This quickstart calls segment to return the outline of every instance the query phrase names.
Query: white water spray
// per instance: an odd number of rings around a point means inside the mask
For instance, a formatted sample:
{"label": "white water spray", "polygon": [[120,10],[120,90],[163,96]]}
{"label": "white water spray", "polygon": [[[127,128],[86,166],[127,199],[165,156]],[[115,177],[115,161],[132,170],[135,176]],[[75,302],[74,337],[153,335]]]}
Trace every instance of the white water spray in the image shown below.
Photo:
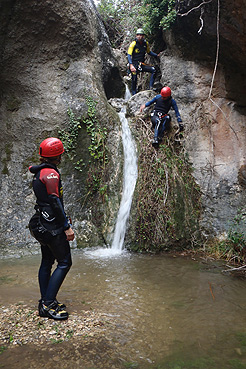
{"label": "white water spray", "polygon": [[122,138],[124,153],[124,162],[123,185],[123,192],[120,206],[117,218],[115,229],[114,236],[112,244],[111,249],[117,251],[122,251],[126,231],[127,223],[129,217],[131,206],[133,196],[137,178],[137,160],[136,149],[131,133],[125,113],[125,106],[119,114],[120,119],[122,124]]}
{"label": "white water spray", "polygon": [[[102,249],[102,248],[95,250],[86,252],[91,256],[98,257],[108,257],[116,255],[122,254],[124,247],[124,240],[127,226],[127,222],[130,214],[131,205],[135,187],[138,174],[137,165],[137,158],[136,149],[134,141],[132,137],[127,118],[125,116],[126,108],[124,105],[119,114],[122,130],[122,139],[124,155],[123,183],[123,191],[120,206],[117,217],[114,234],[113,240],[111,248]],[[127,101],[131,95],[129,90],[130,89],[126,88],[125,100]]]}

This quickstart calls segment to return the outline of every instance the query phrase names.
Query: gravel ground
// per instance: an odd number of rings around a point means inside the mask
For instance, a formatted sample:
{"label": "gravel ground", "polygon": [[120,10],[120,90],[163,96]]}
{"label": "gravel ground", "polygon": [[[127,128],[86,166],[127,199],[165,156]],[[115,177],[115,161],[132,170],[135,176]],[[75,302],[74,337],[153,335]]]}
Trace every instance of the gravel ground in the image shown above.
{"label": "gravel ground", "polygon": [[17,304],[13,305],[0,307],[0,345],[9,345],[7,346],[23,345],[28,343],[37,344],[39,345],[45,342],[58,342],[66,341],[74,337],[91,337],[99,334],[103,332],[105,324],[105,317],[101,314],[90,311],[83,311],[83,315],[73,314],[70,315],[68,320],[62,321],[55,321],[52,319],[39,317],[37,311],[34,311],[26,305]]}
{"label": "gravel ground", "polygon": [[32,309],[27,305],[19,303],[0,307],[0,368],[6,368],[15,367],[19,369],[44,368],[46,369],[58,367],[76,369],[119,369],[125,367],[117,352],[117,348],[112,343],[106,333],[113,330],[115,325],[114,321],[106,314],[90,311],[84,311],[70,314],[68,320],[59,322],[52,319],[44,318],[39,317],[37,311]]}

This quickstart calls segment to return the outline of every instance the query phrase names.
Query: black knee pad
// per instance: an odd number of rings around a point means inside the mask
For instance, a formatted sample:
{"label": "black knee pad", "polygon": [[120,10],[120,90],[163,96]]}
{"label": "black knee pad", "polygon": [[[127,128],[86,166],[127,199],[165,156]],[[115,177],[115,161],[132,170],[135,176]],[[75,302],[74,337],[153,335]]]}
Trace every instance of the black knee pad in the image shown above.
{"label": "black knee pad", "polygon": [[170,129],[171,117],[172,116],[168,115],[166,116],[164,122],[165,120],[165,130],[169,130]]}
{"label": "black knee pad", "polygon": [[59,261],[57,267],[69,271],[70,267],[71,269],[72,263],[71,254],[68,254],[64,259]]}

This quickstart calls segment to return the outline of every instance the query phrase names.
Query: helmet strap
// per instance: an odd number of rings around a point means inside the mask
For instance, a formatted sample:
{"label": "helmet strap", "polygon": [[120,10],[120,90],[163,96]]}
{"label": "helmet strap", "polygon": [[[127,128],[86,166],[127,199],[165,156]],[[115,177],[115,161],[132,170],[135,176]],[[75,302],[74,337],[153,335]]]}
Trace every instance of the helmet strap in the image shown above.
{"label": "helmet strap", "polygon": [[54,157],[40,157],[41,164],[42,163],[58,164],[61,162],[61,155]]}

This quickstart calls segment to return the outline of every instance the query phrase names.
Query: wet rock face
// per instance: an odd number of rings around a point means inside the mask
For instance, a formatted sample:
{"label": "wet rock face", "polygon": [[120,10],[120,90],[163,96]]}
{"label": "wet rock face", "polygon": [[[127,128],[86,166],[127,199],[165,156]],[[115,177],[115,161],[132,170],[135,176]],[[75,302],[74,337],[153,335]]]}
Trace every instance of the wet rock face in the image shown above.
{"label": "wet rock face", "polygon": [[[226,88],[226,97],[235,101],[237,105],[246,107],[246,96],[245,94],[246,86],[245,82],[246,78],[245,70],[246,60],[246,44],[245,40],[246,36],[245,23],[246,21],[245,4],[243,0],[221,1],[213,0],[209,3],[190,12],[191,9],[196,7],[202,2],[194,0],[188,2],[183,2],[179,12],[181,14],[188,14],[184,16],[178,16],[177,23],[174,28],[175,41],[183,56],[189,60],[198,60],[202,62],[206,61],[215,62],[217,42],[217,30],[219,35],[219,63],[224,69]],[[202,32],[198,33],[199,29]]]}
{"label": "wet rock face", "polygon": [[[32,176],[28,172],[28,165],[38,162],[38,145],[44,138],[58,134],[59,129],[64,129],[69,123],[67,109],[72,108],[76,118],[86,116],[88,109],[85,96],[91,96],[98,104],[98,118],[106,125],[110,125],[113,135],[112,120],[116,129],[118,124],[107,102],[107,97],[112,92],[121,96],[124,88],[119,72],[117,62],[112,52],[107,36],[99,18],[93,2],[89,0],[78,1],[24,0],[20,2],[3,0],[0,5],[0,49],[1,53],[0,92],[1,99],[0,104],[1,129],[0,148],[0,203],[1,219],[0,224],[1,236],[0,243],[28,244],[33,242],[27,228],[28,220],[32,214],[35,201],[30,185]],[[74,166],[71,162],[67,167],[62,165],[65,202],[71,215],[77,214],[73,224],[78,224],[79,233],[89,241],[92,233],[95,243],[98,238],[97,231],[90,220],[89,209],[81,210],[81,200],[85,191],[86,172],[82,177],[74,170]],[[81,134],[80,140],[82,144],[81,155],[88,155],[86,148],[90,143],[85,129]],[[115,176],[114,183],[118,182]]]}
{"label": "wet rock face", "polygon": [[[84,78],[90,76],[93,69],[97,68],[98,77],[102,77],[103,84],[107,83],[113,73],[114,77],[112,84],[118,79],[118,84],[117,89],[122,88],[122,84],[117,69],[116,61],[112,54],[111,50],[106,34],[99,21],[94,5],[89,1],[77,1],[72,5],[68,1],[62,2],[54,2],[47,0],[41,3],[37,1],[29,1],[27,0],[19,4],[12,2],[12,6],[8,10],[9,15],[8,17],[9,21],[3,25],[2,47],[3,51],[2,57],[3,69],[1,87],[10,91],[18,92],[18,87],[32,95],[35,90],[35,83],[40,79],[38,73],[42,75],[43,71],[35,70],[37,65],[45,65],[52,60],[53,68],[62,71],[67,71],[76,60],[78,64],[76,68],[81,68],[77,75]],[[25,85],[22,80],[25,75],[28,80]],[[83,66],[79,66],[79,62],[83,59]],[[18,74],[18,81],[13,77]],[[36,86],[44,89],[44,86],[40,85]],[[96,66],[97,63],[102,64],[100,67]],[[33,78],[33,85],[29,83]],[[64,82],[63,89],[67,87]],[[46,81],[44,77],[41,81]]]}
{"label": "wet rock face", "polygon": [[[1,127],[0,150],[0,244],[28,245],[32,248],[33,241],[27,228],[28,221],[33,213],[34,198],[30,185],[32,177],[27,169],[30,164],[38,162],[38,144],[49,135],[54,135],[68,124],[67,108],[71,108],[77,117],[87,115],[86,93],[98,102],[98,117],[109,131],[108,147],[112,155],[110,187],[115,200],[105,204],[103,223],[105,235],[109,232],[111,218],[111,230],[120,200],[119,182],[121,177],[119,153],[120,149],[119,121],[106,99],[123,96],[124,87],[119,74],[119,67],[93,3],[89,0],[75,1],[1,0],[0,5],[0,56],[1,60],[0,83],[0,113]],[[160,57],[161,84],[170,86],[177,101],[185,127],[184,144],[194,168],[194,175],[202,190],[204,211],[201,222],[207,235],[222,233],[229,228],[229,223],[236,215],[238,209],[246,206],[245,191],[246,140],[245,99],[245,15],[243,0],[220,1],[220,39],[219,62],[212,91],[213,102],[209,98],[216,53],[216,34],[218,2],[213,0],[204,7],[202,15],[200,9],[178,19],[172,32],[165,32],[164,39],[168,49]],[[72,215],[77,235],[87,243],[97,244],[100,236],[92,220],[90,209],[81,206],[81,200],[86,193],[85,183],[86,171],[81,177],[69,163],[62,166],[65,201],[68,212]],[[141,104],[154,96],[153,91],[146,91],[130,98],[127,114],[135,115]],[[86,154],[89,143],[85,129],[80,138],[80,152],[85,161],[90,161]],[[184,13],[201,2],[191,1],[179,11]],[[204,21],[201,34],[196,33],[201,26],[200,14]],[[122,57],[122,72],[124,69],[124,57]]]}
{"label": "wet rock face", "polygon": [[240,185],[244,188],[246,188],[246,165],[242,165],[239,170],[238,173],[238,180]]}
{"label": "wet rock face", "polygon": [[[246,207],[245,190],[246,136],[245,130],[246,124],[245,109],[246,105],[245,94],[245,54],[245,16],[242,1],[221,1],[220,16],[220,38],[219,61],[213,84],[212,84],[217,42],[216,38],[217,6],[218,2],[213,1],[204,7],[203,19],[204,23],[201,36],[197,32],[201,25],[199,19],[200,11],[195,11],[184,17],[178,18],[177,25],[172,32],[165,35],[167,50],[161,55],[161,82],[170,86],[177,101],[185,127],[185,136],[184,143],[194,169],[194,175],[202,190],[204,211],[201,222],[204,232],[208,236],[221,234],[229,229],[239,210]],[[196,5],[195,2],[190,2],[190,8]],[[188,8],[183,8],[182,13],[188,12]]]}

